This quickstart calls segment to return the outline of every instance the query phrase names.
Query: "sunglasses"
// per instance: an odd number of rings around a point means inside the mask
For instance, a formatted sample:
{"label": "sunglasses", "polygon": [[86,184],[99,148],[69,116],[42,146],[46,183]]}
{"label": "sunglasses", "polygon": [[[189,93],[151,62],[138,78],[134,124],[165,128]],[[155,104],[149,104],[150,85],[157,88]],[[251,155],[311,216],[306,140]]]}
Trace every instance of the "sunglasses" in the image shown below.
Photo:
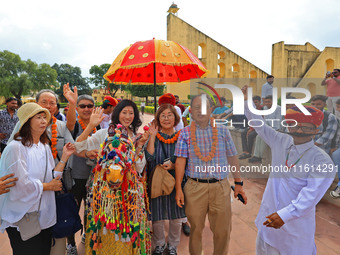
{"label": "sunglasses", "polygon": [[87,105],[83,104],[78,105],[78,107],[82,109],[83,109],[87,107],[87,108],[91,109],[95,106],[92,104]]}

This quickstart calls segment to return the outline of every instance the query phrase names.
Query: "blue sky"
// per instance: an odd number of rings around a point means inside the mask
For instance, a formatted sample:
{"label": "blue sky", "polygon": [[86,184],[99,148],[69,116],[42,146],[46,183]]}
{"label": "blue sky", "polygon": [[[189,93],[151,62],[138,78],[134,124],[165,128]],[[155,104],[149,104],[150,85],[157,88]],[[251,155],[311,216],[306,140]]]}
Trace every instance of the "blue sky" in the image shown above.
{"label": "blue sky", "polygon": [[[91,66],[106,63],[112,63],[121,50],[138,40],[159,39],[166,39],[166,21],[167,11],[172,1],[157,0],[139,1],[135,0],[125,1],[111,1],[105,0],[95,1],[61,0],[56,2],[37,0],[26,1],[20,0],[2,2],[0,10],[0,51],[8,50],[20,55],[22,59],[30,59],[38,63],[59,64],[65,63],[81,67],[84,76],[88,76],[88,71]],[[181,0],[175,2],[180,9],[178,15],[182,19],[244,58],[269,73],[271,69],[271,49],[273,43],[283,41],[287,44],[303,44],[308,41],[321,50],[326,46],[340,47],[340,19],[339,4],[337,0],[326,0],[322,1],[312,0],[288,0],[284,1],[266,0],[251,1]]]}

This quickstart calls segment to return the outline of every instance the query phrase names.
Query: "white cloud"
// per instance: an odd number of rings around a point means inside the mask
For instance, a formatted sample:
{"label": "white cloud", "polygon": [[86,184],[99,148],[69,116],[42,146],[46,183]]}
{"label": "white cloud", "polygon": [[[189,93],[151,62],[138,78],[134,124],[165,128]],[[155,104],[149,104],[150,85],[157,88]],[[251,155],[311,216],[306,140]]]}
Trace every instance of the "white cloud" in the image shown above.
{"label": "white cloud", "polygon": [[[9,50],[20,55],[24,59],[29,58],[39,63],[59,64],[66,63],[81,67],[84,75],[88,75],[88,70],[93,64],[112,63],[121,50],[135,41],[155,38],[166,39],[166,12],[173,1],[161,1],[157,0],[141,1],[134,0],[126,1],[111,1],[107,0],[95,1],[71,1],[61,0],[52,4],[47,1],[38,0],[26,1],[21,0],[3,2],[0,11],[0,50]],[[339,46],[340,17],[336,0],[324,0],[321,6],[318,0],[297,0],[275,1],[265,0],[253,1],[249,0],[237,1],[222,1],[184,0],[175,2],[179,7],[179,17],[265,71],[270,72],[271,64],[271,44],[281,41],[292,44],[303,44],[308,41],[321,50],[326,46]]]}

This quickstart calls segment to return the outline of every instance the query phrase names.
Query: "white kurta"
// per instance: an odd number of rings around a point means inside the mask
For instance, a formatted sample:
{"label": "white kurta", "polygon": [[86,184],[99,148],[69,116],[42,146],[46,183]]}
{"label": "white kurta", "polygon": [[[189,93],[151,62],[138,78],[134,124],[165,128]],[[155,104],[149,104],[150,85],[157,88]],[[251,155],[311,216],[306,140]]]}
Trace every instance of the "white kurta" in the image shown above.
{"label": "white kurta", "polygon": [[[33,212],[38,210],[39,202],[41,197],[40,214],[39,220],[42,230],[53,226],[56,222],[56,212],[55,195],[54,191],[43,191],[43,183],[46,167],[46,154],[45,150],[47,150],[47,170],[45,179],[45,183],[52,181],[52,170],[55,165],[51,151],[48,145],[44,145],[40,143],[31,147],[23,146],[20,141],[11,141],[4,151],[0,161],[0,175],[3,176],[7,174],[14,173],[18,180],[15,186],[11,188],[9,193],[0,196],[0,211],[1,223],[0,230],[3,232],[8,226],[15,227],[14,223],[18,222],[27,212]],[[60,171],[57,175],[61,175]]]}
{"label": "white kurta", "polygon": [[[314,239],[315,231],[315,207],[321,199],[333,181],[336,170],[331,158],[322,150],[314,145],[313,139],[309,142],[299,145],[294,145],[293,139],[290,135],[277,132],[272,128],[264,124],[262,127],[255,127],[256,133],[270,146],[272,153],[272,166],[280,168],[285,166],[286,157],[290,148],[289,158],[287,165],[291,166],[301,157],[295,168],[285,171],[271,172],[263,195],[260,209],[255,222],[258,229],[258,234],[265,242],[279,250],[281,255],[298,255],[305,254],[312,255],[316,254],[316,248]],[[280,229],[269,228],[263,225],[267,215],[277,212],[285,223]],[[255,119],[262,119],[262,117],[251,113],[248,108],[247,103],[245,103],[245,114],[248,120]]]}
{"label": "white kurta", "polygon": [[[100,150],[100,144],[102,144],[108,135],[108,130],[106,127],[105,129],[101,129],[91,136],[87,138],[88,139],[81,142],[75,142],[75,146],[77,151],[77,153],[79,153],[84,150],[90,151],[91,150]],[[139,157],[135,164],[136,168],[136,171],[140,173],[142,172],[146,164],[145,154],[141,160]]]}

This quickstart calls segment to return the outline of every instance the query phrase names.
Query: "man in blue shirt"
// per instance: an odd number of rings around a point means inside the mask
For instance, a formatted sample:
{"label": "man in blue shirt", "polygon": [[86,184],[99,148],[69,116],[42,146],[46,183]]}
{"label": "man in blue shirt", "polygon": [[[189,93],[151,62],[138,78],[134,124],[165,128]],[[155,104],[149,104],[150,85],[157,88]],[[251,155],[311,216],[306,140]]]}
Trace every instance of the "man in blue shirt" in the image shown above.
{"label": "man in blue shirt", "polygon": [[274,81],[274,76],[272,75],[268,75],[266,79],[267,81],[262,87],[261,95],[262,99],[262,103],[265,97],[273,94],[273,85],[272,85]]}

